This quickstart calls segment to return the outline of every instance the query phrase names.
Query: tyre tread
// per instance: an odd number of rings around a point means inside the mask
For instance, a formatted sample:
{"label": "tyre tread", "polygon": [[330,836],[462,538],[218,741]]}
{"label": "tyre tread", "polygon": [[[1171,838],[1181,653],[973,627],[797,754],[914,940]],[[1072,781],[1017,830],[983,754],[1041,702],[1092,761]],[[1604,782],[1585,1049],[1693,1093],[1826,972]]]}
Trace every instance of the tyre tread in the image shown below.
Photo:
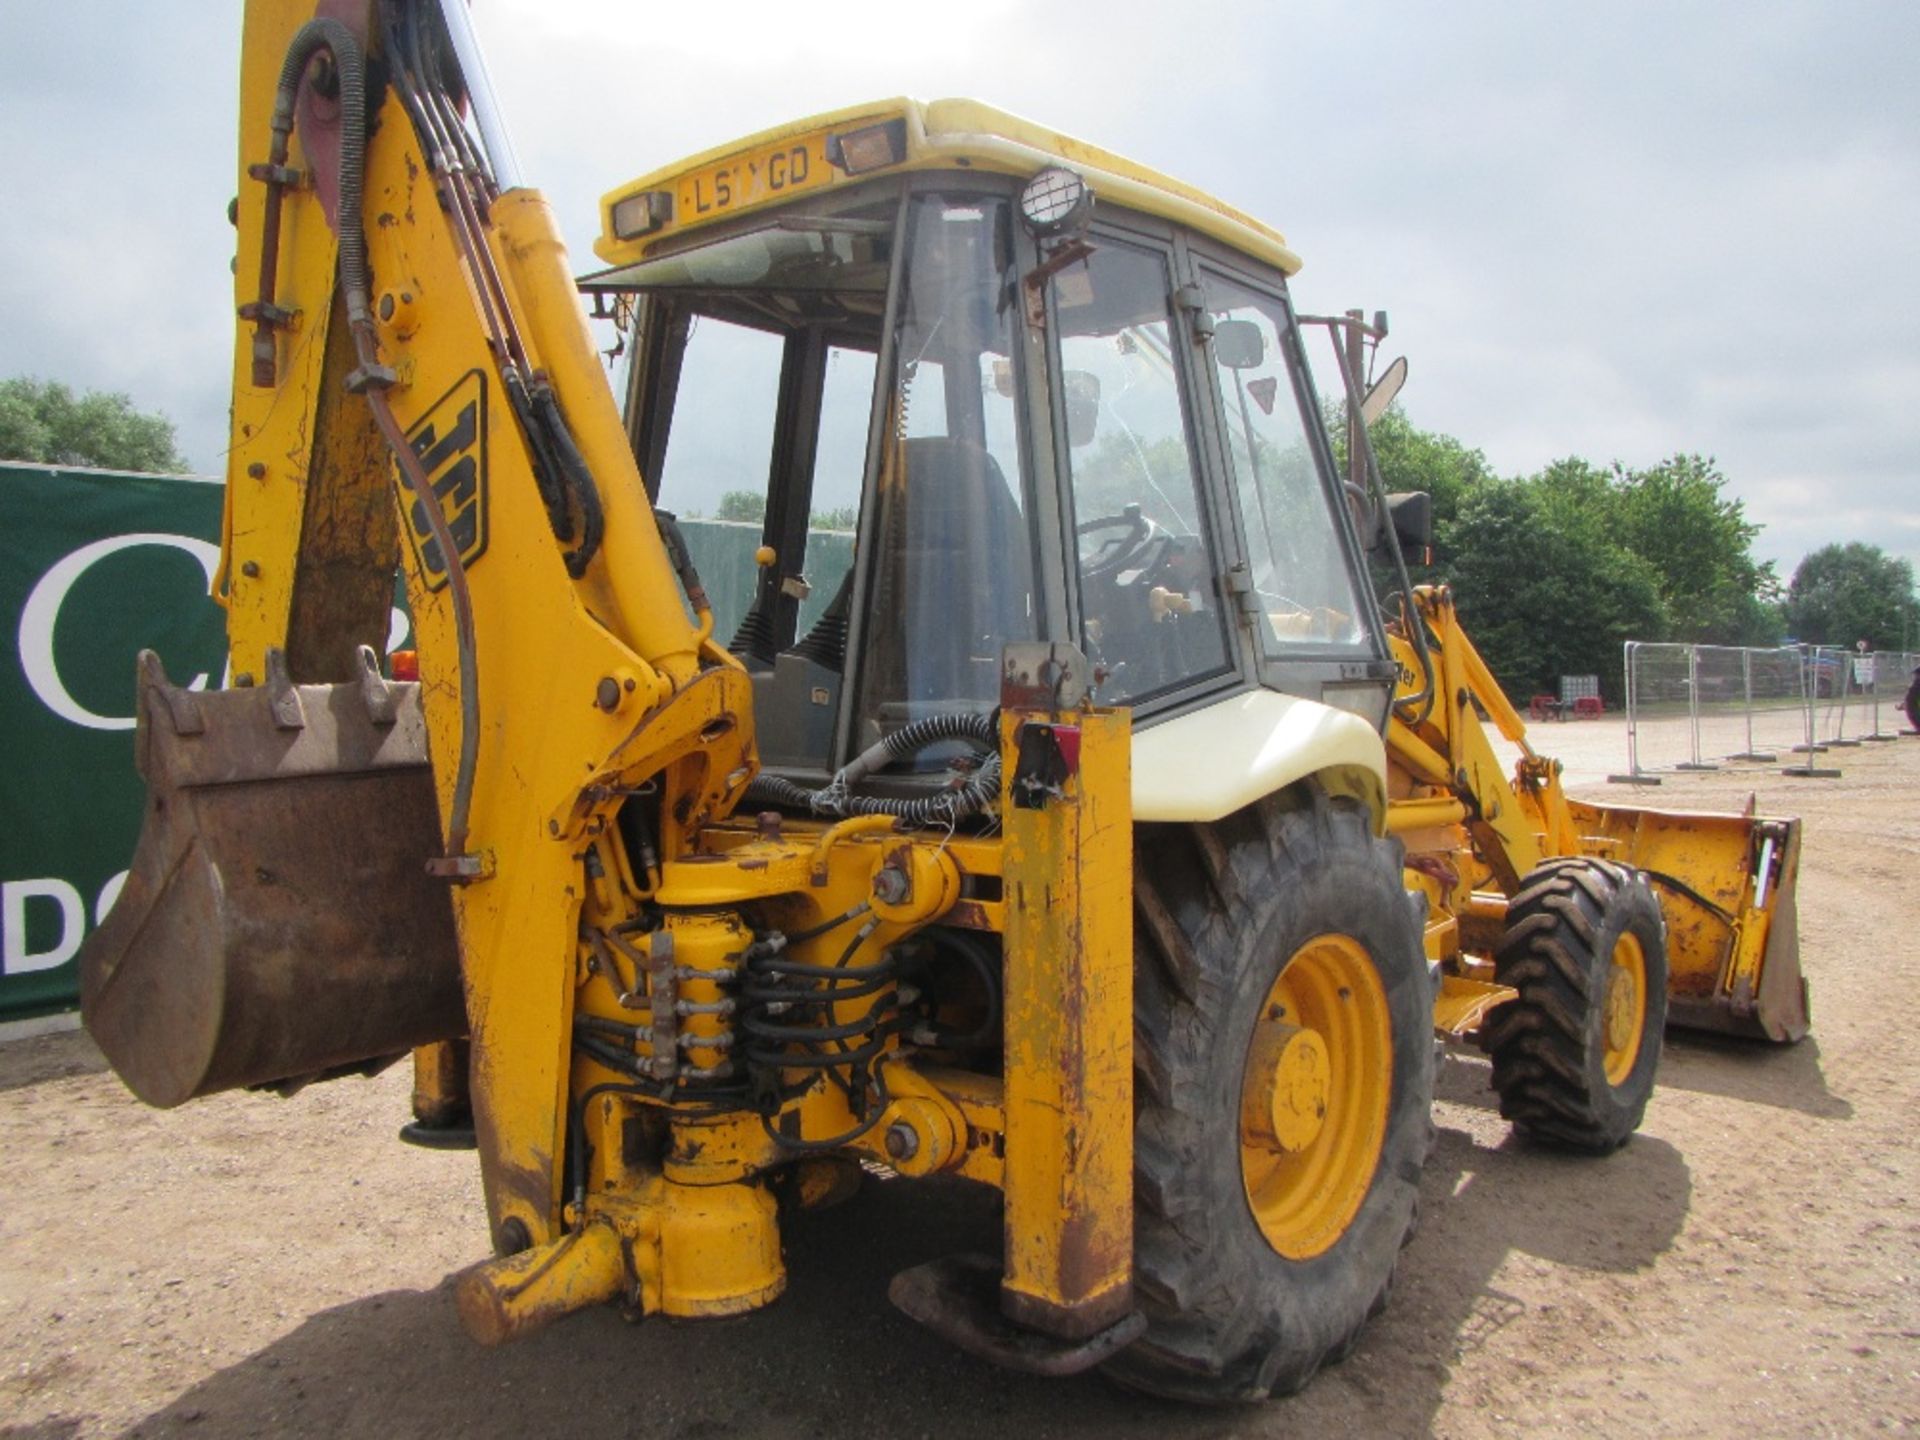
{"label": "tyre tread", "polygon": [[1645,876],[1621,864],[1589,857],[1561,857],[1546,861],[1524,879],[1509,905],[1507,928],[1495,958],[1496,978],[1520,993],[1489,1016],[1480,1041],[1493,1061],[1493,1081],[1503,1117],[1530,1138],[1586,1153],[1604,1154],[1623,1146],[1640,1124],[1652,1086],[1651,1069],[1638,1066],[1618,1090],[1608,1085],[1592,1048],[1599,1040],[1593,1008],[1603,1000],[1608,937],[1635,926],[1648,962],[1646,1041],[1657,1054],[1665,1008],[1664,922]]}
{"label": "tyre tread", "polygon": [[[1234,1293],[1245,1278],[1230,1273],[1201,1184],[1206,1093],[1197,1079],[1184,1088],[1180,1078],[1197,1076],[1235,977],[1205,959],[1241,945],[1274,903],[1274,872],[1314,866],[1335,851],[1363,847],[1401,891],[1399,843],[1374,841],[1365,811],[1353,801],[1332,800],[1316,787],[1303,785],[1283,798],[1273,796],[1219,823],[1143,828],[1135,862],[1137,912],[1145,922],[1136,946],[1136,1070],[1143,1076],[1135,1148],[1136,1233],[1135,1286],[1149,1321],[1149,1334],[1108,1365],[1109,1374],[1126,1387],[1166,1397],[1206,1402],[1243,1401],[1296,1392],[1320,1370],[1352,1354],[1367,1320],[1384,1309],[1394,1278],[1393,1264],[1360,1309],[1326,1341],[1303,1348],[1269,1313],[1249,1313]],[[1410,1212],[1393,1254],[1410,1240],[1418,1218],[1418,1176],[1435,1131],[1423,1114],[1416,1154],[1389,1161],[1395,1183],[1412,1189]],[[1409,906],[1410,935],[1420,934]]]}

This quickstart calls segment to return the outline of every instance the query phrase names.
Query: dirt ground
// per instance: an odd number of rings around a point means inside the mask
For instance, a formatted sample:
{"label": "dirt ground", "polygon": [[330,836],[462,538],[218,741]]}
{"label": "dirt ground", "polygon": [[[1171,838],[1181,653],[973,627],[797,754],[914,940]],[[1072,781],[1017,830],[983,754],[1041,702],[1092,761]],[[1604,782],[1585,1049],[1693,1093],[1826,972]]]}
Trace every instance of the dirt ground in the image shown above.
{"label": "dirt ground", "polygon": [[[504,1351],[481,1352],[459,1330],[447,1279],[485,1253],[474,1158],[403,1148],[393,1137],[408,1108],[405,1073],[315,1087],[291,1100],[228,1094],[167,1114],[135,1103],[78,1034],[0,1046],[0,1437],[312,1435],[981,1436],[1569,1435],[1844,1435],[1920,1433],[1920,1077],[1908,1031],[1920,990],[1920,739],[1837,753],[1842,779],[1786,779],[1773,767],[1671,778],[1644,803],[1734,809],[1756,790],[1762,810],[1807,817],[1800,919],[1815,1036],[1791,1050],[1672,1036],[1643,1134],[1605,1162],[1566,1160],[1516,1143],[1490,1105],[1484,1062],[1459,1056],[1445,1063],[1421,1228],[1390,1309],[1351,1358],[1290,1402],[1210,1412],[1142,1402],[1093,1377],[1047,1382],[995,1371],[951,1350],[890,1310],[884,1288],[894,1270],[958,1249],[996,1248],[994,1197],[958,1185],[873,1183],[851,1204],[788,1225],[789,1293],[762,1315],[698,1327],[588,1312]],[[1617,724],[1547,728],[1538,741],[1566,755],[1576,791],[1625,799],[1600,779],[1624,754]]]}

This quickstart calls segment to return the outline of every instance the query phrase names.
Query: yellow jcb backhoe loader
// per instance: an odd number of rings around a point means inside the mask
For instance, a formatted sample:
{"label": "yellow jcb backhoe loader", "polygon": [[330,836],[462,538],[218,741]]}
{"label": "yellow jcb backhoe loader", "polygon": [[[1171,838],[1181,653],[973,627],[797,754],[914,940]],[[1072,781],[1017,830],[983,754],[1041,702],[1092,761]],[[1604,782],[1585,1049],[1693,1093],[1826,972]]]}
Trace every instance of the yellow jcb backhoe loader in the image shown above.
{"label": "yellow jcb backhoe loader", "polygon": [[[1003,1252],[931,1261],[894,1279],[899,1307],[976,1354],[1049,1374],[1102,1366],[1127,1386],[1205,1400],[1288,1392],[1349,1351],[1392,1283],[1431,1134],[1432,1031],[1487,1034],[1514,1119],[1542,1138],[1604,1149],[1631,1131],[1657,1056],[1669,938],[1690,1000],[1728,1014],[1791,981],[1792,826],[1572,807],[1531,756],[1511,786],[1491,767],[1472,701],[1512,718],[1434,591],[1373,603],[1365,555],[1399,553],[1377,480],[1348,487],[1336,470],[1286,284],[1299,262],[1274,230],[1174,180],[972,102],[879,101],[722,146],[611,192],[587,294],[622,326],[621,406],[601,369],[548,207],[520,181],[460,2],[249,3],[242,55],[237,337],[224,568],[234,688],[191,693],[143,658],[137,751],[151,799],[131,879],[82,960],[86,1024],[136,1094],[163,1107],[233,1086],[286,1090],[416,1053],[416,1107],[428,1132],[472,1106],[495,1257],[460,1280],[460,1314],[489,1343],[600,1301],[683,1318],[746,1313],[782,1293],[781,1210],[839,1199],[868,1167],[970,1178],[1003,1192]],[[396,563],[417,625],[417,680],[397,678],[378,651]]]}

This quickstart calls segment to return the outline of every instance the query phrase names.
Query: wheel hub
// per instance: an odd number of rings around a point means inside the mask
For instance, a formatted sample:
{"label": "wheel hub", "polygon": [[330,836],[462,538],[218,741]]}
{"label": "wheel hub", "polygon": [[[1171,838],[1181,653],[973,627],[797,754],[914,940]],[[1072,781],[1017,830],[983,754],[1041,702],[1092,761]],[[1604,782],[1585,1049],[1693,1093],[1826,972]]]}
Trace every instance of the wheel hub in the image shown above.
{"label": "wheel hub", "polygon": [[1384,1139],[1393,1068],[1393,1049],[1386,996],[1369,953],[1353,937],[1327,933],[1304,943],[1281,968],[1256,1019],[1244,1062],[1238,1123],[1242,1179],[1252,1215],[1273,1250],[1291,1259],[1309,1259],[1330,1249],[1353,1221],[1371,1185]]}
{"label": "wheel hub", "polygon": [[1645,1021],[1645,958],[1638,941],[1630,932],[1619,937],[1610,958],[1603,1004],[1604,1069],[1608,1084],[1617,1086],[1625,1082],[1633,1070],[1638,1058]]}
{"label": "wheel hub", "polygon": [[1606,997],[1607,1035],[1609,1048],[1617,1050],[1625,1047],[1631,1037],[1637,1001],[1636,989],[1630,974],[1617,968],[1612,971]]}
{"label": "wheel hub", "polygon": [[[1243,1091],[1243,1130],[1251,1139],[1276,1152],[1301,1152],[1311,1145],[1324,1128],[1332,1072],[1325,1041],[1318,1032],[1265,1017],[1257,1025],[1249,1056],[1247,1083]],[[1260,1075],[1268,1077],[1264,1087],[1257,1082]]]}

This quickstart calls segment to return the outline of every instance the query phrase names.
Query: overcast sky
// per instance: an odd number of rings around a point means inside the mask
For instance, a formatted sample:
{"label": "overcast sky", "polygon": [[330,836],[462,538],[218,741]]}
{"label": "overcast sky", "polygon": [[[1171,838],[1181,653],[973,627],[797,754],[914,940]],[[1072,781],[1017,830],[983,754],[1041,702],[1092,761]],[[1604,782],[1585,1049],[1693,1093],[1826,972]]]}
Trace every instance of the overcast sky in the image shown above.
{"label": "overcast sky", "polygon": [[[784,120],[888,94],[973,95],[1170,171],[1279,226],[1307,262],[1295,290],[1303,309],[1385,308],[1413,374],[1402,400],[1413,421],[1482,448],[1497,471],[1517,475],[1569,454],[1642,466],[1681,450],[1715,454],[1785,578],[1806,551],[1833,540],[1867,540],[1920,563],[1920,288],[1912,272],[1920,221],[1920,3],[1876,3],[1262,3],[1258,0],[1082,4],[613,3],[609,0],[476,0],[476,20],[528,180],[549,192],[583,271],[603,190],[682,155]],[[0,232],[0,376],[27,373],[121,391],[175,419],[194,468],[222,472],[232,329],[226,202],[234,190],[239,3],[69,3],[9,7],[0,36],[0,153],[8,222]]]}

